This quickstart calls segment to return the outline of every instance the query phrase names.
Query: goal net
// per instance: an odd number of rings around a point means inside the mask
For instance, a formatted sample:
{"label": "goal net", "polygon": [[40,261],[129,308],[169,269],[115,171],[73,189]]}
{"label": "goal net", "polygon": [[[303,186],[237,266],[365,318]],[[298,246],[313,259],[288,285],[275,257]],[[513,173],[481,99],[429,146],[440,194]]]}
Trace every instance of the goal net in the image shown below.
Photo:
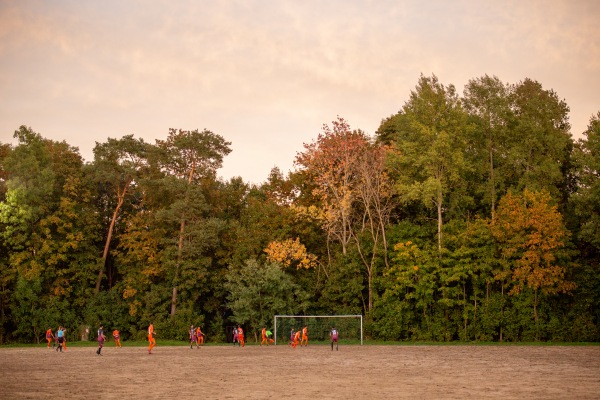
{"label": "goal net", "polygon": [[275,344],[280,343],[287,344],[290,340],[290,333],[292,329],[299,330],[306,326],[308,329],[309,342],[330,341],[329,333],[334,326],[339,332],[340,342],[345,342],[360,341],[361,346],[363,343],[363,322],[362,315],[311,315],[307,316],[293,315],[274,315],[274,334]]}

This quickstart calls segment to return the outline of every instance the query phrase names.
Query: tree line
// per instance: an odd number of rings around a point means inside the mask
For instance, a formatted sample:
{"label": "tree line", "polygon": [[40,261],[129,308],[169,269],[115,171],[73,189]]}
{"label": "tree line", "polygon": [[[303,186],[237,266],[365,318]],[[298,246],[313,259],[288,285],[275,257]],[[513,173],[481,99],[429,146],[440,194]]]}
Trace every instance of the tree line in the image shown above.
{"label": "tree line", "polygon": [[264,326],[271,326],[273,314],[364,314],[367,338],[399,341],[600,341],[600,112],[592,117],[580,140],[573,139],[568,118],[569,106],[554,93],[530,78],[512,85],[488,75],[470,80],[460,96],[453,85],[444,85],[434,76],[422,76],[399,112],[383,119],[372,137],[338,116],[296,154],[294,171],[284,174],[276,167],[262,184],[251,184],[238,177],[226,181],[216,177],[224,159],[231,151],[231,143],[209,130],[170,129],[165,138],[151,143],[129,135],[95,144],[93,161],[84,162],[76,147],[47,139],[25,125],[13,133],[19,144],[0,144],[0,343],[39,341],[48,327],[67,326],[72,333],[99,324],[120,330],[124,339],[143,339],[151,321],[164,338],[185,339],[189,325],[202,325],[209,340],[224,341],[227,326],[241,323],[252,338]]}

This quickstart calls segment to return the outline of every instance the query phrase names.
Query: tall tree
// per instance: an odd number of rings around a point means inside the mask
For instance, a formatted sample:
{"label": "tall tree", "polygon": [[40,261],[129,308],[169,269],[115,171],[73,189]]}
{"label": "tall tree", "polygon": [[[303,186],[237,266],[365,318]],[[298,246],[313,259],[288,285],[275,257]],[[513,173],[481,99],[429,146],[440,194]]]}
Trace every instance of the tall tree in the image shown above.
{"label": "tall tree", "polygon": [[532,191],[547,190],[553,198],[560,200],[562,205],[567,201],[569,187],[568,172],[571,165],[570,156],[573,146],[573,142],[570,132],[570,124],[568,119],[569,107],[553,90],[544,90],[539,82],[530,79],[526,79],[512,87],[510,99],[513,120],[510,125],[511,133],[510,149],[503,155],[510,167],[504,170],[512,188],[518,191],[522,191],[526,188]]}
{"label": "tall tree", "polygon": [[[183,202],[187,205],[191,199],[189,189],[191,185],[197,185],[201,177],[210,177],[216,175],[216,170],[222,166],[223,158],[231,152],[230,142],[225,141],[222,137],[207,130],[200,131],[196,130],[192,131],[177,130],[170,128],[168,137],[165,141],[157,140],[157,145],[163,152],[163,159],[162,166],[166,173],[183,181],[187,184],[184,193]],[[177,246],[177,252],[175,270],[173,281],[171,308],[171,316],[175,315],[176,309],[180,267],[183,260],[183,253],[186,223],[188,217],[185,206],[180,209],[179,224],[179,238]]]}
{"label": "tall tree", "polygon": [[438,251],[442,250],[443,213],[448,206],[448,194],[461,183],[462,174],[470,168],[465,157],[465,148],[466,114],[462,108],[453,85],[445,86],[439,82],[437,76],[427,77],[421,76],[416,88],[399,113],[383,121],[378,131],[379,140],[393,145],[395,149],[390,158],[390,164],[396,180],[396,188],[401,200],[408,203],[419,199],[427,208],[432,206],[436,210]]}
{"label": "tall tree", "polygon": [[578,142],[574,152],[576,161],[578,182],[577,191],[571,196],[571,200],[575,207],[576,213],[581,221],[581,228],[579,232],[579,240],[583,243],[587,243],[591,245],[600,253],[600,112],[599,112],[591,118],[583,137]]}
{"label": "tall tree", "polygon": [[558,211],[556,206],[551,204],[551,198],[547,192],[532,192],[526,189],[522,195],[508,194],[501,199],[496,218],[490,229],[499,246],[501,258],[508,260],[513,285],[509,294],[518,294],[527,288],[532,290],[534,295],[533,308],[534,319],[537,329],[538,323],[538,315],[539,293],[549,294],[570,292],[575,285],[566,278],[567,267],[561,264],[559,253],[565,248],[569,233],[565,227],[561,215]]}
{"label": "tall tree", "polygon": [[[69,305],[78,309],[85,305],[95,266],[95,234],[97,224],[91,205],[92,196],[83,183],[82,160],[77,150],[64,142],[56,142],[44,139],[29,128],[23,127],[14,134],[19,140],[19,144],[5,161],[9,172],[8,189],[6,201],[0,203],[0,222],[6,227],[2,231],[3,242],[9,253],[9,274],[3,276],[15,278],[13,310],[19,317],[19,331],[26,337],[45,327],[51,316],[57,314]],[[34,307],[36,312],[29,312],[26,307]]]}
{"label": "tall tree", "polygon": [[373,144],[361,130],[352,131],[348,123],[342,118],[338,117],[331,127],[324,125],[323,130],[315,142],[304,145],[305,151],[297,155],[296,163],[313,183],[313,193],[320,201],[324,217],[323,227],[329,240],[333,239],[342,246],[342,255],[346,256],[348,244],[353,241],[366,271],[368,286],[368,295],[367,312],[373,308],[373,283],[377,259],[381,256],[387,261],[387,243],[385,237],[385,227],[389,219],[391,194],[390,185],[384,166],[385,148],[378,144]]}
{"label": "tall tree", "polygon": [[470,140],[469,152],[474,159],[474,167],[481,166],[481,172],[487,182],[485,186],[484,201],[490,205],[491,217],[494,217],[499,188],[504,188],[502,166],[507,148],[508,132],[508,126],[510,119],[510,106],[509,102],[510,86],[501,82],[498,78],[485,75],[479,78],[470,80],[464,90],[463,104],[466,110],[474,119],[474,128],[471,132],[469,142]]}
{"label": "tall tree", "polygon": [[101,261],[99,265],[95,288],[96,293],[100,291],[103,275],[106,268],[112,238],[116,223],[126,199],[131,193],[131,188],[139,179],[143,168],[147,167],[148,145],[141,139],[136,139],[131,135],[127,135],[119,139],[110,138],[104,143],[96,143],[94,150],[94,167],[96,181],[105,188],[107,193],[106,206],[112,210]]}
{"label": "tall tree", "polygon": [[338,117],[331,127],[324,125],[316,141],[304,145],[305,151],[297,155],[295,163],[306,172],[315,183],[313,193],[322,200],[325,213],[325,229],[329,238],[334,238],[342,247],[342,253],[346,254],[348,244],[352,237],[352,229],[356,215],[351,211],[356,196],[354,189],[357,177],[355,173],[358,160],[362,150],[367,142],[366,136],[360,131],[351,131],[349,124],[342,118]]}

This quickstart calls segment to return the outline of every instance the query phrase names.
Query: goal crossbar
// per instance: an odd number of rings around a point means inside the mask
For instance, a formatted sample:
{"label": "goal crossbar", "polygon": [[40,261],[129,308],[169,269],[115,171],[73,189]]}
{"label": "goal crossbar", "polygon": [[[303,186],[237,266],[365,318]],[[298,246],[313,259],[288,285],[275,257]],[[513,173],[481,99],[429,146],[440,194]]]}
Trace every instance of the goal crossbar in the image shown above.
{"label": "goal crossbar", "polygon": [[363,343],[363,316],[359,314],[360,315],[274,315],[274,326],[275,346],[277,343],[277,318],[296,318],[300,319],[305,318],[360,318],[360,340],[361,346]]}

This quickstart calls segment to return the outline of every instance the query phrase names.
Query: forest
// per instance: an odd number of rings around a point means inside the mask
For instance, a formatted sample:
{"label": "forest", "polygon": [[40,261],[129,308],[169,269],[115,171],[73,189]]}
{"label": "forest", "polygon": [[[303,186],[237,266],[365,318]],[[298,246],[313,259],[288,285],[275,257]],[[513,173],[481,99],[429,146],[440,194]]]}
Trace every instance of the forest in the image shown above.
{"label": "forest", "polygon": [[278,314],[311,315],[363,314],[367,339],[389,341],[600,342],[600,113],[591,116],[585,132],[571,133],[568,105],[551,89],[530,78],[511,84],[489,74],[470,80],[460,95],[454,85],[441,83],[435,75],[421,76],[398,113],[384,117],[372,136],[350,125],[351,117],[334,116],[296,155],[293,172],[274,168],[262,184],[246,183],[240,177],[224,181],[217,174],[232,144],[212,130],[171,129],[152,144],[130,134],[95,144],[92,161],[85,162],[75,146],[47,139],[24,124],[14,132],[17,144],[0,143],[0,343],[39,343],[48,327],[66,326],[73,341],[85,327],[119,329],[124,340],[144,340],[151,321],[162,338],[186,340],[189,324],[201,325],[210,342],[225,341],[226,326],[243,325],[250,340]]}

